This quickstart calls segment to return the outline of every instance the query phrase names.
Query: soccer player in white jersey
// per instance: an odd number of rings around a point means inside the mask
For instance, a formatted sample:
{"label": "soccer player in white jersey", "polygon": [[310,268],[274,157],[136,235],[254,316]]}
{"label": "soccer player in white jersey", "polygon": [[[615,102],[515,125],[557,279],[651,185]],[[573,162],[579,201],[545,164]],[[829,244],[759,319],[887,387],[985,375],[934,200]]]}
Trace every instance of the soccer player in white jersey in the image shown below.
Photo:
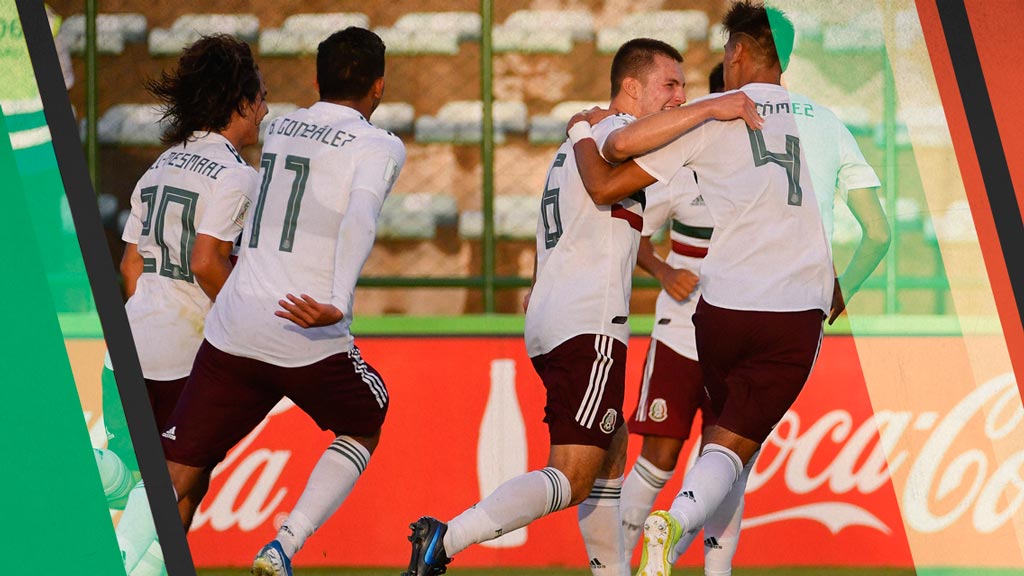
{"label": "soccer player in white jersey", "polygon": [[[258,141],[259,126],[266,113],[266,89],[248,44],[225,35],[205,37],[185,48],[174,70],[149,83],[148,88],[161,102],[169,128],[161,137],[170,148],[160,155],[138,182],[131,197],[131,213],[124,230],[125,252],[120,266],[129,299],[125,306],[157,426],[165,426],[191,371],[193,361],[202,340],[203,320],[232,268],[229,257],[240,232],[251,198],[258,189],[258,173],[241,159],[237,150]],[[128,574],[132,574],[156,538],[144,486],[140,480],[130,494],[117,531]],[[111,407],[108,447],[135,464],[127,428],[123,425],[112,368],[104,366],[105,406]]]}
{"label": "soccer player in white jersey", "polygon": [[353,26],[333,34],[319,44],[317,58],[318,103],[272,121],[267,128],[261,162],[262,183],[243,232],[239,260],[206,320],[205,339],[197,355],[193,373],[162,436],[170,474],[179,498],[202,498],[210,471],[285,395],[335,437],[315,467],[302,494],[274,540],[261,549],[253,562],[254,575],[291,575],[291,558],[348,496],[376,448],[388,405],[388,394],[380,375],[362,358],[350,332],[355,284],[374,242],[377,216],[405,161],[405,150],[400,138],[369,123],[384,91],[385,47],[377,34]]}
{"label": "soccer player in white jersey", "polygon": [[[510,479],[483,500],[446,524],[426,516],[411,525],[412,556],[406,576],[427,576],[443,573],[451,557],[471,545],[522,527],[536,519],[569,506],[579,505],[578,517],[592,573],[610,576],[628,574],[621,536],[618,501],[624,467],[626,434],[621,413],[623,399],[630,291],[645,202],[642,187],[610,195],[587,194],[576,170],[571,141],[561,145],[549,170],[540,203],[535,278],[526,309],[526,349],[547,390],[545,417],[552,438],[548,467]],[[636,39],[621,47],[613,60],[611,75],[611,107],[620,112],[595,127],[601,136],[633,119],[685,102],[680,53],[665,43],[649,39]],[[741,94],[715,104],[690,107],[685,111],[693,125],[716,116],[734,118],[744,112],[755,117],[754,104]]]}
{"label": "soccer player in white jersey", "polygon": [[[600,193],[610,194],[659,181],[668,183],[685,165],[698,175],[701,193],[716,229],[701,271],[702,294],[693,317],[697,349],[709,402],[702,452],[669,511],[652,513],[644,524],[645,542],[640,575],[670,574],[675,545],[682,534],[698,531],[712,515],[738,512],[724,505],[767,435],[797,397],[812,368],[820,346],[823,319],[834,320],[845,308],[839,280],[834,277],[830,243],[832,198],[837,186],[846,190],[868,232],[843,275],[841,284],[851,295],[880,261],[888,247],[888,228],[873,188],[880,185],[839,120],[824,108],[792,96],[781,87],[781,75],[793,46],[793,26],[780,11],[744,1],[733,5],[723,22],[730,37],[725,48],[724,70],[726,89],[739,88],[753,98],[766,121],[757,131],[736,122],[708,122],[692,130],[674,123],[668,113],[628,127],[634,142],[647,138],[649,153],[615,167],[605,164],[592,140],[583,139],[575,148],[583,181]],[[813,154],[804,153],[804,146],[822,148]]]}

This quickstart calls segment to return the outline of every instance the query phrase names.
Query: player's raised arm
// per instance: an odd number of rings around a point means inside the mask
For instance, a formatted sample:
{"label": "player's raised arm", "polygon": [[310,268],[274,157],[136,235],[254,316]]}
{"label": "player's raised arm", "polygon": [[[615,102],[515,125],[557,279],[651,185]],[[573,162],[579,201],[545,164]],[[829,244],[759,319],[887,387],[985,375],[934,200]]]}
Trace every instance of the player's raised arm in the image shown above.
{"label": "player's raised arm", "polygon": [[726,120],[743,119],[751,129],[760,129],[764,121],[757,112],[755,103],[744,92],[736,91],[657,113],[638,120],[623,128],[617,130],[608,137],[602,149],[604,156],[611,162],[621,162],[631,157],[639,155],[664,145],[707,120]]}
{"label": "player's raised arm", "polygon": [[601,157],[587,121],[576,115],[570,121],[569,137],[572,141],[577,167],[588,193],[597,205],[609,205],[622,200],[656,181],[632,160],[615,166],[610,165]]}

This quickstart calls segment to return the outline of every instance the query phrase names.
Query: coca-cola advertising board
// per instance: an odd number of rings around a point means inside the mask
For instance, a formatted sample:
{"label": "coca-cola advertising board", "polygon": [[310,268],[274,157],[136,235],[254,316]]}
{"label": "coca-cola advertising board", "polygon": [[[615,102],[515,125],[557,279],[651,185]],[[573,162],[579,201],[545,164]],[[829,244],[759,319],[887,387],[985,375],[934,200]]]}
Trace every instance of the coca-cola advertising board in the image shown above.
{"label": "coca-cola advertising board", "polygon": [[[766,444],[749,482],[742,539],[736,565],[1017,566],[1022,558],[1015,517],[1024,516],[1024,446],[1014,440],[1000,448],[987,443],[1021,437],[1024,409],[1012,374],[993,374],[975,384],[959,338],[855,338],[827,337],[811,378],[798,400]],[[392,402],[379,447],[348,501],[307,543],[294,561],[305,566],[401,566],[408,560],[407,524],[425,513],[448,520],[481,498],[508,477],[546,465],[548,436],[543,422],[544,390],[527,357],[520,337],[401,338],[360,338],[363,356],[384,375]],[[332,438],[286,400],[231,453],[215,473],[208,496],[197,514],[189,540],[197,567],[247,566],[254,552],[272,536],[298,498],[308,474]],[[460,553],[458,566],[585,566],[587,561],[572,509],[543,518],[522,530]],[[627,366],[626,412],[635,406],[648,338],[632,338]],[[893,388],[882,394],[865,378],[862,362],[874,378],[887,361],[894,372],[884,384]],[[679,473],[668,484],[655,505],[667,508],[682,482]],[[945,394],[940,385],[950,378],[965,378],[964,385],[948,387],[965,393]],[[684,564],[700,564],[701,546],[696,546],[682,559]],[[685,446],[680,471],[695,457],[693,439]],[[639,454],[638,436],[630,442],[629,463]],[[934,393],[918,398],[919,382],[926,382]]]}

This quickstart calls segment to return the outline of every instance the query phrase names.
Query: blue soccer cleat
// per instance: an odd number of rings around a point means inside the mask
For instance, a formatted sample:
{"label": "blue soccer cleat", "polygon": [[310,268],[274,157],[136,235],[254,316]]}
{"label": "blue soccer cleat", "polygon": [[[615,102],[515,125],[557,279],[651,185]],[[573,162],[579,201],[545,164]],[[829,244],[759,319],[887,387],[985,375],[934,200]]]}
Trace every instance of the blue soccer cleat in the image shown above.
{"label": "blue soccer cleat", "polygon": [[444,548],[443,539],[447,529],[446,524],[432,517],[423,517],[409,526],[413,533],[409,537],[412,547],[412,552],[408,570],[401,576],[434,576],[446,573],[446,565],[451,562]]}
{"label": "blue soccer cleat", "polygon": [[255,576],[293,576],[291,561],[284,552],[279,541],[275,539],[263,547],[254,559],[251,574]]}

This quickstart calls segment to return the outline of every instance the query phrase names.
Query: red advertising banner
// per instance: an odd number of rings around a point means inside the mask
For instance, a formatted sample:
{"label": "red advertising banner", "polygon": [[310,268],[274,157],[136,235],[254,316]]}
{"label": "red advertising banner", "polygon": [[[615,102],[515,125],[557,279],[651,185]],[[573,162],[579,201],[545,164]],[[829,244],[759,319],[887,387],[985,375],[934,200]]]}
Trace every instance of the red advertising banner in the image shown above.
{"label": "red advertising banner", "polygon": [[[474,503],[505,478],[546,465],[548,436],[543,422],[544,390],[526,355],[521,338],[363,338],[359,342],[365,358],[385,376],[392,402],[380,445],[353,494],[334,517],[308,542],[295,561],[303,565],[402,565],[408,556],[407,524],[425,513],[447,520]],[[830,337],[825,340],[819,363],[802,396],[769,440],[750,479],[743,540],[735,562],[740,565],[912,565],[908,544],[852,338]],[[198,567],[247,565],[255,551],[275,534],[277,527],[297,500],[309,472],[331,439],[290,403],[282,403],[255,433],[246,438],[217,470],[208,496],[198,514],[189,540]],[[547,517],[488,546],[475,546],[459,555],[459,566],[585,566],[586,556],[571,509]],[[627,411],[635,404],[648,338],[634,338],[627,368]],[[675,475],[657,505],[668,506],[680,486],[682,474]],[[699,563],[700,546],[688,553],[686,562]],[[631,443],[630,462],[639,452],[639,442]],[[694,457],[689,443],[683,457]]]}

